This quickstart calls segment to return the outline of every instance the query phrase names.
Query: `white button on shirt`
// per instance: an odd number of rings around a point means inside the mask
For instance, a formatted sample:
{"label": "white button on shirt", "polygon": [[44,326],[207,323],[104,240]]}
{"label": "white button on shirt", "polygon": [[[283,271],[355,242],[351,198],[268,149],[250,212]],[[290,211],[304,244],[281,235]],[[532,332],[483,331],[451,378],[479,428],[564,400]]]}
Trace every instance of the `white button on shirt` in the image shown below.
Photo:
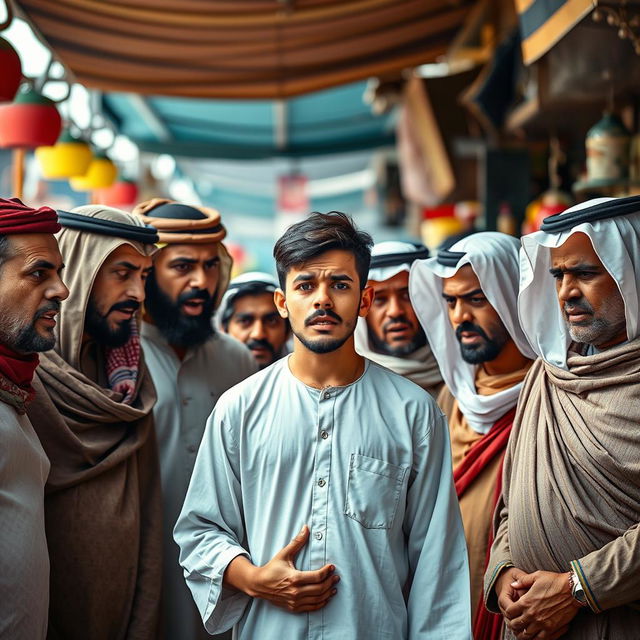
{"label": "white button on shirt", "polygon": [[[374,640],[471,639],[467,553],[452,476],[446,421],[430,396],[415,384],[368,361],[363,376],[351,385],[332,388],[330,393],[305,386],[291,374],[285,358],[224,393],[211,416],[197,458],[190,487],[175,532],[185,576],[209,633],[216,633],[237,625],[238,640],[285,638],[289,640],[342,640],[346,638]],[[331,562],[339,575],[338,592],[324,609],[307,614],[293,613],[221,586],[227,564],[237,555],[246,554],[256,566],[265,564],[299,532],[303,524],[310,526],[311,538],[295,559],[298,570],[315,570]],[[402,591],[409,584],[407,599]]]}

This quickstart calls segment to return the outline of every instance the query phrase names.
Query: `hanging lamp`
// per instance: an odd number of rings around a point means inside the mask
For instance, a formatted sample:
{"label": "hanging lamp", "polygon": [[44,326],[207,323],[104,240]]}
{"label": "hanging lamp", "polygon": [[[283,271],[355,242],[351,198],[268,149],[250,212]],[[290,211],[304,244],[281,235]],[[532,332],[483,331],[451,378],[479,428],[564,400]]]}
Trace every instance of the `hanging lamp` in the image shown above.
{"label": "hanging lamp", "polygon": [[22,68],[20,59],[18,54],[12,45],[5,39],[0,36],[0,69],[3,71],[0,74],[0,103],[13,101],[18,90],[22,77]]}
{"label": "hanging lamp", "polygon": [[0,147],[9,148],[24,148],[31,149],[55,144],[60,134],[62,126],[61,117],[53,101],[47,98],[31,87],[19,92],[12,103],[0,104]]}
{"label": "hanging lamp", "polygon": [[56,144],[52,146],[37,147],[35,154],[40,166],[42,175],[46,179],[65,179],[86,174],[93,157],[93,154],[89,145],[81,139],[72,135],[67,128],[62,133]]}
{"label": "hanging lamp", "polygon": [[90,163],[86,174],[70,178],[70,186],[76,191],[91,191],[109,187],[115,182],[117,175],[117,169],[115,165],[104,152],[98,152],[94,156]]}

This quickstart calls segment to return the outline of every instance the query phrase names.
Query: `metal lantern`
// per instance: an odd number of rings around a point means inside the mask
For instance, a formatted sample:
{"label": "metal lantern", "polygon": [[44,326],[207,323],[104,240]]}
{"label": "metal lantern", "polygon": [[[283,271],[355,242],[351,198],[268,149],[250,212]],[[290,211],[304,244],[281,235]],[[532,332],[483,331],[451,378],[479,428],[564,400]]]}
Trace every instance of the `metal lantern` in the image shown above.
{"label": "metal lantern", "polygon": [[72,135],[69,131],[65,130],[55,145],[37,148],[35,154],[39,162],[43,177],[47,179],[67,179],[72,177],[86,174],[93,157],[90,146],[82,140]]}
{"label": "metal lantern", "polygon": [[619,183],[628,178],[630,160],[629,151],[631,135],[622,122],[616,115],[607,112],[600,121],[589,130],[586,139],[587,163],[587,174],[586,185],[594,187],[611,185]]}
{"label": "metal lantern", "polygon": [[0,37],[0,68],[2,71],[0,74],[0,102],[11,102],[15,97],[19,87],[22,77],[22,70],[20,58],[11,44],[5,39]]}
{"label": "metal lantern", "polygon": [[19,148],[34,148],[54,145],[61,133],[62,123],[60,115],[53,101],[45,97],[33,89],[29,87],[27,90],[20,92],[12,103],[0,104],[0,147]]}
{"label": "metal lantern", "polygon": [[114,163],[103,153],[98,153],[93,158],[85,175],[81,176],[77,176],[70,179],[70,186],[76,191],[91,191],[104,188],[109,187],[115,182],[117,175],[117,169]]}

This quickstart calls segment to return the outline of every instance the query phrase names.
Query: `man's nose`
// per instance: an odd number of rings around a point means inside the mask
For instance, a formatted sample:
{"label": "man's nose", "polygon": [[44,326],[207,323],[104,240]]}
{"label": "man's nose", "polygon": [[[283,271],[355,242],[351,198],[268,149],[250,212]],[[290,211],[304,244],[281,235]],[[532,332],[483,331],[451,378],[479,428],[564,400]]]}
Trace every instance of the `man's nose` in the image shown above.
{"label": "man's nose", "polygon": [[196,289],[205,289],[207,284],[206,274],[203,268],[197,267],[191,271],[190,275],[189,284],[191,288]]}
{"label": "man's nose", "polygon": [[464,301],[458,300],[456,303],[451,315],[452,322],[456,325],[460,325],[464,322],[471,322],[473,317]]}
{"label": "man's nose", "polygon": [[559,301],[565,302],[574,299],[578,299],[582,297],[582,294],[575,279],[566,275],[562,279],[558,292]]}
{"label": "man's nose", "polygon": [[329,286],[322,284],[317,287],[315,296],[314,303],[315,308],[329,308],[333,306],[333,302],[330,295],[330,291]]}
{"label": "man's nose", "polygon": [[256,320],[251,327],[250,338],[256,340],[264,339],[265,337],[264,323],[260,320]]}

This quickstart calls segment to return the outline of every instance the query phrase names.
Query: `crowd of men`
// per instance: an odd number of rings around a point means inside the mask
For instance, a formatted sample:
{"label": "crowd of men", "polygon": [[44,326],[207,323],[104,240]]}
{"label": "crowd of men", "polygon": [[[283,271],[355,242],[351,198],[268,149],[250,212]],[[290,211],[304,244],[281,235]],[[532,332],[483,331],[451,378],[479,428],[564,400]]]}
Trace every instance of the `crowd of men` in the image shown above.
{"label": "crowd of men", "polygon": [[66,212],[31,208],[16,199],[0,199],[0,640],[197,640],[203,638],[276,639],[632,640],[640,626],[640,197],[592,200],[546,219],[540,231],[518,239],[496,232],[473,233],[431,257],[426,247],[403,242],[374,243],[345,213],[315,214],[289,228],[274,246],[275,276],[255,271],[231,279],[232,261],[223,242],[227,232],[217,211],[155,198],[129,213],[95,204]]}

